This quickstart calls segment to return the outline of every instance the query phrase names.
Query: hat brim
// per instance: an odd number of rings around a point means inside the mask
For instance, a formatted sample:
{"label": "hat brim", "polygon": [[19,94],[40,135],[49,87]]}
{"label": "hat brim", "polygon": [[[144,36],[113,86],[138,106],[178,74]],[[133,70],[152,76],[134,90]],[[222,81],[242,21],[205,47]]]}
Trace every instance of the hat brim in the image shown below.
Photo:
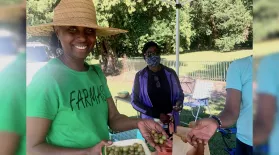
{"label": "hat brim", "polygon": [[12,5],[2,6],[0,8],[0,21],[10,22],[14,22],[18,21],[19,18],[23,17],[25,13],[26,5],[25,3],[20,3],[22,4],[16,4]]}
{"label": "hat brim", "polygon": [[96,36],[110,36],[119,34],[123,33],[127,33],[128,31],[120,29],[115,28],[103,27],[99,26],[95,24],[85,23],[76,24],[70,23],[67,24],[63,23],[47,23],[49,24],[44,24],[36,26],[28,26],[27,29],[27,33],[31,35],[32,36],[51,36],[51,35],[54,31],[54,26],[76,26],[92,28],[96,30]]}

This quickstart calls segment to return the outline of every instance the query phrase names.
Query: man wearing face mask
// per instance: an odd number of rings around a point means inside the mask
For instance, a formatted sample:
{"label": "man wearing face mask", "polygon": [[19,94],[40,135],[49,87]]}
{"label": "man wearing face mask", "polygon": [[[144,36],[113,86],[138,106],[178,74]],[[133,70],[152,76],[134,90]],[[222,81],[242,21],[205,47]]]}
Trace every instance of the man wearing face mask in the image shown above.
{"label": "man wearing face mask", "polygon": [[143,57],[148,66],[138,72],[135,77],[133,89],[131,97],[131,101],[133,108],[141,113],[141,118],[148,119],[160,119],[161,123],[168,124],[173,116],[174,128],[174,133],[176,130],[176,126],[179,125],[179,114],[178,112],[182,110],[183,106],[184,95],[176,72],[172,69],[160,64],[161,59],[160,56],[160,47],[154,42],[152,41],[145,44],[142,51]]}

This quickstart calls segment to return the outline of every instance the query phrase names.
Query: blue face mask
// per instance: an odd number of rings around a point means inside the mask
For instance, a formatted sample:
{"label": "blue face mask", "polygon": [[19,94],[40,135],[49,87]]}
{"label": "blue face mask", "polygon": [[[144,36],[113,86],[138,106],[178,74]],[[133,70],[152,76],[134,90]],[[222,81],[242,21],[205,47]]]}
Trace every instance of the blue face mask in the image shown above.
{"label": "blue face mask", "polygon": [[146,58],[146,63],[147,61],[148,66],[153,67],[159,66],[160,64],[161,59],[160,56],[151,56]]}

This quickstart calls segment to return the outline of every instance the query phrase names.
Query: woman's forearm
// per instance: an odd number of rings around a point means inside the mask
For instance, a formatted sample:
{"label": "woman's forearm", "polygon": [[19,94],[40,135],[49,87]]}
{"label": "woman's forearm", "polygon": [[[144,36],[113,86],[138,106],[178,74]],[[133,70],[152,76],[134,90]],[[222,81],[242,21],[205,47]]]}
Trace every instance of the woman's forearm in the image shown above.
{"label": "woman's forearm", "polygon": [[12,155],[16,154],[16,152],[19,146],[20,138],[21,138],[18,134],[10,132],[4,131],[0,131],[0,155]]}
{"label": "woman's forearm", "polygon": [[138,118],[131,118],[121,114],[120,114],[118,115],[111,120],[110,121],[110,128],[115,131],[124,131],[136,129],[138,128],[138,122],[142,120]]}
{"label": "woman's forearm", "polygon": [[89,149],[76,149],[60,147],[52,145],[45,143],[41,143],[43,144],[39,144],[29,149],[28,150],[28,155],[92,155],[90,154],[89,153]]}

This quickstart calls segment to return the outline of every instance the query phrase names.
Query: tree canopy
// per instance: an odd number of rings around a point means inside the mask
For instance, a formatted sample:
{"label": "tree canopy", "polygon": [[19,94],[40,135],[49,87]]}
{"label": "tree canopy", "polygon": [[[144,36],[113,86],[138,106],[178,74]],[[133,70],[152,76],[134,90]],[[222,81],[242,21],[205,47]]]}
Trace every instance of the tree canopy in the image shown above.
{"label": "tree canopy", "polygon": [[[159,0],[93,0],[97,13],[98,25],[121,28],[130,31],[126,34],[122,34],[114,37],[98,38],[97,50],[96,55],[102,50],[98,50],[101,42],[105,39],[111,48],[121,57],[124,53],[128,56],[139,56],[144,43],[150,40],[156,41],[162,48],[164,54],[175,53],[175,19],[176,15],[174,6]],[[253,38],[252,34],[252,0],[196,0],[185,5],[180,11],[180,52],[186,52],[194,50],[207,50],[211,49],[223,51],[231,51],[237,47],[246,48],[252,47],[252,42]],[[35,25],[52,21],[53,11],[54,7],[59,3],[59,0],[27,0],[28,5],[27,10],[27,25]]]}

